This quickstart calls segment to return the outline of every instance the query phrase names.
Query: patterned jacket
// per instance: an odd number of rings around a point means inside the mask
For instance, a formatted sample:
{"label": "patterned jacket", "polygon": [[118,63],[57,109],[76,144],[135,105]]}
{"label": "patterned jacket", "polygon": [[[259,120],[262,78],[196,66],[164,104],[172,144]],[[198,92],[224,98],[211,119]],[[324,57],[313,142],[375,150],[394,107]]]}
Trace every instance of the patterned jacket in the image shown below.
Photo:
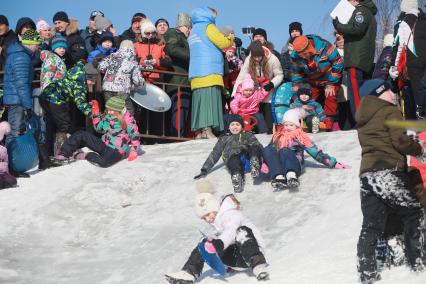
{"label": "patterned jacket", "polygon": [[87,91],[86,78],[84,69],[84,65],[80,60],[74,67],[70,69],[65,77],[60,80],[53,82],[46,87],[41,93],[41,97],[45,100],[53,104],[60,105],[67,103],[72,99],[76,105],[78,109],[82,111],[87,116],[91,111],[91,106],[87,103],[86,99]]}
{"label": "patterned jacket", "polygon": [[65,63],[60,56],[53,52],[45,50],[41,51],[40,58],[43,62],[41,69],[40,79],[41,83],[41,92],[50,84],[59,80],[63,79],[66,75],[67,71]]}
{"label": "patterned jacket", "polygon": [[131,90],[132,85],[139,86],[144,84],[144,80],[139,69],[134,50],[126,48],[120,48],[117,52],[110,55],[100,62],[98,66],[98,70],[105,74],[102,87],[104,91],[119,92],[129,94]]}
{"label": "patterned jacket", "polygon": [[296,102],[291,103],[290,108],[301,108],[305,110],[308,114],[307,116],[318,116],[319,120],[322,121],[326,118],[326,116],[320,103],[319,103],[312,99],[311,99],[306,102],[308,103],[303,103],[299,100],[294,101]]}
{"label": "patterned jacket", "polygon": [[102,140],[109,148],[119,151],[121,155],[126,155],[133,149],[137,150],[140,145],[138,127],[132,115],[128,112],[125,112],[124,118],[126,125],[124,129],[118,118],[111,115],[107,114],[103,116],[100,114],[96,114],[92,116],[93,125],[96,131],[100,133],[103,133]]}
{"label": "patterned jacket", "polygon": [[316,51],[313,58],[313,62],[310,64],[304,59],[298,55],[294,50],[291,54],[292,66],[292,79],[293,85],[298,85],[305,79],[309,80],[311,84],[315,86],[334,85],[340,84],[343,70],[343,60],[339,54],[336,47],[327,41],[316,35],[306,35],[315,48]]}

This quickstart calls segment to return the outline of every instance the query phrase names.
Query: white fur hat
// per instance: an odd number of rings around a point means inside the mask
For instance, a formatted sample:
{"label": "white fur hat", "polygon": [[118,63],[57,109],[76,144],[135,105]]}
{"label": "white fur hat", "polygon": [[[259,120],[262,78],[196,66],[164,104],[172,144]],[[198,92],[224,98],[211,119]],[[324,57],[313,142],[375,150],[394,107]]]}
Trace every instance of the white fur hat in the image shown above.
{"label": "white fur hat", "polygon": [[214,196],[215,190],[213,184],[208,181],[204,180],[196,183],[196,189],[198,192],[195,202],[195,210],[197,215],[201,218],[207,214],[214,211],[218,211],[220,206],[219,202],[215,195]]}
{"label": "white fur hat", "polygon": [[405,12],[407,14],[411,14],[418,15],[419,13],[419,7],[421,7],[419,0],[402,0],[400,6],[400,8],[401,12]]}
{"label": "white fur hat", "polygon": [[152,31],[156,31],[156,28],[154,24],[148,19],[142,19],[140,23],[141,34],[143,38],[145,32]]}
{"label": "white fur hat", "polygon": [[303,115],[300,110],[296,108],[297,109],[291,109],[285,112],[284,116],[283,117],[282,123],[287,122],[291,122],[300,127],[300,121],[303,117]]}
{"label": "white fur hat", "polygon": [[391,46],[393,46],[394,38],[393,34],[391,33],[384,35],[383,44],[383,48]]}

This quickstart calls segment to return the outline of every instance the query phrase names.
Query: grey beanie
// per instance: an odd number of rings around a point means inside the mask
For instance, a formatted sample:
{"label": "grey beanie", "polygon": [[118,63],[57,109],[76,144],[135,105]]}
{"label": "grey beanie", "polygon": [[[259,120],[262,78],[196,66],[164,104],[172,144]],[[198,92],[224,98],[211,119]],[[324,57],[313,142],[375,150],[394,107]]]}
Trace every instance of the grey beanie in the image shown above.
{"label": "grey beanie", "polygon": [[179,12],[176,23],[176,28],[178,28],[184,26],[192,28],[192,22],[190,16],[186,13],[182,13],[184,12],[180,13]]}
{"label": "grey beanie", "polygon": [[113,24],[112,23],[108,18],[107,18],[99,15],[97,16],[96,16],[94,20],[95,20],[96,26],[97,31],[102,32],[100,31],[104,31]]}

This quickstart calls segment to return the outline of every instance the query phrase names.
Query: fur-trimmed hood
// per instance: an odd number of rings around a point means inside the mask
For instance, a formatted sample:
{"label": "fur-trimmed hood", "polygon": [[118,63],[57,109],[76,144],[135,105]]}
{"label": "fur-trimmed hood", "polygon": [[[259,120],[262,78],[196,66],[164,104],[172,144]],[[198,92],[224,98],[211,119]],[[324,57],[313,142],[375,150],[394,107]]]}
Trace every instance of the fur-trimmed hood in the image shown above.
{"label": "fur-trimmed hood", "polygon": [[74,19],[70,19],[69,22],[69,24],[66,29],[65,34],[67,36],[69,36],[76,33],[79,33],[79,30],[80,26],[78,20]]}

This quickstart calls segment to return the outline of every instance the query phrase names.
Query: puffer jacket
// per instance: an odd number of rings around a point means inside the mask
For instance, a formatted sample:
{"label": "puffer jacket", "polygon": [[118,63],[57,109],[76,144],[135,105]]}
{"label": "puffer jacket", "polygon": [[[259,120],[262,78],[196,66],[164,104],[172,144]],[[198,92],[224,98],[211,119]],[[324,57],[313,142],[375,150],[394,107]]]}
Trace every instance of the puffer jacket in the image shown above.
{"label": "puffer jacket", "polygon": [[117,52],[110,55],[100,62],[98,66],[98,70],[105,74],[102,87],[104,91],[119,92],[129,94],[131,90],[132,85],[139,86],[144,85],[144,80],[139,69],[134,50],[126,48],[120,48]]}
{"label": "puffer jacket", "polygon": [[117,51],[117,49],[115,48],[107,48],[109,49],[104,48],[100,45],[97,45],[95,50],[94,50],[90,52],[88,57],[87,60],[90,63],[92,63],[95,58],[99,56],[105,57]]}
{"label": "puffer jacket", "polygon": [[70,23],[66,29],[63,35],[66,38],[68,47],[67,50],[67,58],[66,63],[67,67],[75,65],[78,61],[82,59],[86,60],[87,56],[87,50],[86,52],[85,42],[81,36],[79,32],[79,25],[78,20],[70,19]]}
{"label": "puffer jacket", "polygon": [[138,150],[140,145],[138,127],[132,115],[128,111],[124,115],[124,119],[126,126],[124,129],[117,117],[107,114],[103,116],[99,114],[92,115],[92,120],[94,128],[98,133],[103,133],[102,140],[109,148],[119,151],[123,155],[127,155],[132,150]]}
{"label": "puffer jacket", "polygon": [[357,129],[359,142],[362,150],[362,157],[361,161],[360,174],[371,171],[376,171],[389,169],[400,171],[407,171],[407,162],[406,155],[416,156],[422,154],[422,147],[415,141],[407,136],[405,130],[401,128],[390,128],[384,124],[386,120],[404,120],[401,111],[394,105],[375,96],[364,96],[361,100],[359,108],[356,114]]}
{"label": "puffer jacket", "polygon": [[256,145],[262,148],[262,146],[253,133],[249,132],[243,132],[239,134],[231,134],[229,132],[221,136],[220,136],[217,142],[209,156],[203,165],[201,170],[208,172],[217,162],[221,156],[225,163],[233,155],[238,155],[248,150],[250,146]]}
{"label": "puffer jacket", "polygon": [[19,42],[15,42],[7,47],[7,52],[8,56],[4,67],[5,74],[4,75],[4,92],[3,101],[4,105],[18,105],[28,109],[32,109],[33,105],[31,83],[34,77],[34,70],[31,61],[31,51],[23,46]]}
{"label": "puffer jacket", "polygon": [[230,106],[232,114],[247,114],[251,115],[259,112],[259,105],[268,94],[269,93],[262,88],[255,90],[253,94],[249,97],[244,96],[241,89],[241,83],[237,90],[237,92],[234,98],[231,102]]}
{"label": "puffer jacket", "polygon": [[[158,39],[151,39],[143,38],[141,42],[138,42],[134,44],[136,56],[139,61],[139,65],[145,66],[144,61],[150,58],[156,60],[156,64],[152,66],[154,70],[166,70],[172,67],[170,58],[166,57],[165,50],[165,45],[163,41]],[[152,81],[160,78],[160,74],[158,73],[144,72],[143,76],[146,79]]]}
{"label": "puffer jacket", "polygon": [[40,57],[43,62],[41,69],[40,79],[41,85],[41,91],[43,91],[48,85],[61,79],[65,77],[67,73],[67,71],[65,63],[60,56],[53,52],[44,50],[41,53]]}

